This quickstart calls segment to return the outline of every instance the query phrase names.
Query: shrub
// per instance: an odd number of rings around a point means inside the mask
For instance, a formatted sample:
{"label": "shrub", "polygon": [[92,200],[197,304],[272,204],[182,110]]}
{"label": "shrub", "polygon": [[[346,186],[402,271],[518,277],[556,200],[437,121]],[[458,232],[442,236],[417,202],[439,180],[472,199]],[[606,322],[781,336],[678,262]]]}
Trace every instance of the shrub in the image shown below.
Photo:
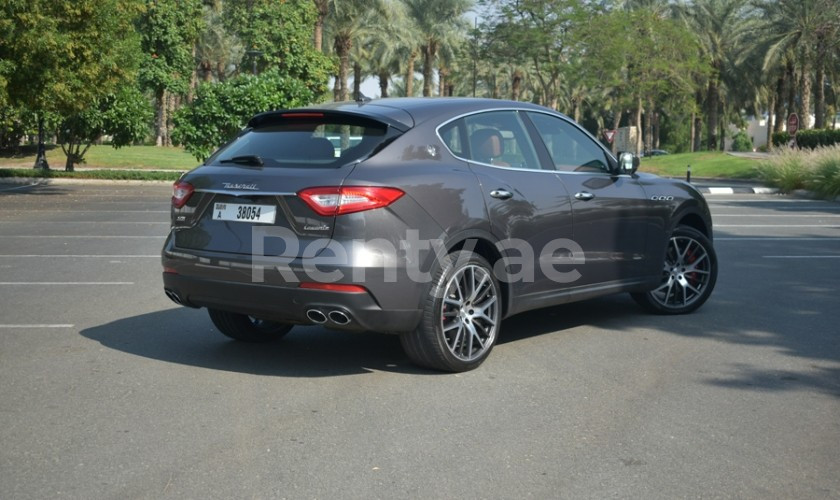
{"label": "shrub", "polygon": [[772,134],[771,138],[773,146],[776,147],[786,146],[790,141],[790,136],[791,135],[784,131],[782,132],[776,132]]}
{"label": "shrub", "polygon": [[315,96],[302,81],[280,75],[275,71],[266,71],[258,76],[244,75],[219,83],[205,83],[200,85],[193,102],[180,108],[175,114],[172,138],[175,143],[181,145],[197,159],[202,162],[217,148],[236,136],[252,116],[260,112],[291,107],[299,107],[314,102]]}
{"label": "shrub", "polygon": [[813,153],[789,148],[784,148],[758,164],[759,177],[772,185],[777,187],[784,192],[788,192],[806,187],[806,182],[811,173],[808,164],[808,157]]}
{"label": "shrub", "polygon": [[735,152],[750,152],[753,150],[753,146],[752,141],[745,131],[741,130],[734,135],[731,150]]}
{"label": "shrub", "polygon": [[827,198],[834,198],[840,195],[840,145],[830,147],[822,148],[816,151],[814,162],[813,173],[807,184],[808,188]]}

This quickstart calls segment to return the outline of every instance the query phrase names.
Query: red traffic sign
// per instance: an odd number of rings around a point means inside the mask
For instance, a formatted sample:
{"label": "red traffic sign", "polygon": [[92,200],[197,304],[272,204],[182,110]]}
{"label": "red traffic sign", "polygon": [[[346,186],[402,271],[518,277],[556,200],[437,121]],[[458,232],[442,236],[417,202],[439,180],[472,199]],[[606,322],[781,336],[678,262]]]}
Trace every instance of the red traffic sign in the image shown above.
{"label": "red traffic sign", "polygon": [[605,130],[604,132],[604,136],[608,143],[612,144],[613,141],[616,133],[616,130]]}
{"label": "red traffic sign", "polygon": [[799,128],[799,116],[795,113],[791,113],[787,119],[787,131],[791,136],[795,136]]}

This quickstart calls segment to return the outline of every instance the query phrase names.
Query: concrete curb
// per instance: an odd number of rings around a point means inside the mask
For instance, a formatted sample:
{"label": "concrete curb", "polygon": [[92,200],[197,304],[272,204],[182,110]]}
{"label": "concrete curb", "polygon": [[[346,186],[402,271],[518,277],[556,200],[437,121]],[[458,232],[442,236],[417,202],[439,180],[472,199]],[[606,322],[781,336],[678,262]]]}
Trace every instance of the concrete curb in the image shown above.
{"label": "concrete curb", "polygon": [[697,186],[697,189],[704,194],[713,194],[717,195],[722,194],[777,194],[781,192],[778,188],[773,188],[757,186],[749,187],[743,186],[733,187],[711,186]]}

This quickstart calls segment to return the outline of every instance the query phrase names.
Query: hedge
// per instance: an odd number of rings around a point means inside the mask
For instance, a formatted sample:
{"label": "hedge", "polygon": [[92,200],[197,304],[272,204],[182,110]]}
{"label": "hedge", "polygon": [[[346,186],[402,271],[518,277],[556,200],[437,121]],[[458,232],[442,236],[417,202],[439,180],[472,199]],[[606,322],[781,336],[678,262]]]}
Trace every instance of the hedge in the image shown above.
{"label": "hedge", "polygon": [[[800,148],[808,148],[812,149],[822,146],[830,146],[836,144],[840,144],[840,129],[813,129],[809,130],[802,130],[797,135],[797,143]],[[786,132],[777,132],[772,135],[772,142],[774,146],[782,146],[788,144],[792,137]]]}

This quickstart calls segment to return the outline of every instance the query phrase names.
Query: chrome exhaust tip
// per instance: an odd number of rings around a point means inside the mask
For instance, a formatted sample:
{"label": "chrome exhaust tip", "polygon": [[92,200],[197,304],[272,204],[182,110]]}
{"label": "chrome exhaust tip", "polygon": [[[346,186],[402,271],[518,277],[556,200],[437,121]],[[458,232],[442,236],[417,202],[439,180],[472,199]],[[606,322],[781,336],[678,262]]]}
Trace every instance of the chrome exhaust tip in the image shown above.
{"label": "chrome exhaust tip", "polygon": [[349,324],[351,320],[347,314],[342,311],[338,310],[334,310],[328,313],[330,321],[336,324],[341,326]]}
{"label": "chrome exhaust tip", "polygon": [[315,309],[310,309],[306,311],[306,315],[309,320],[316,324],[323,324],[327,322],[327,317],[324,313],[319,310]]}
{"label": "chrome exhaust tip", "polygon": [[165,293],[168,298],[174,302],[179,305],[183,305],[183,302],[179,295],[175,292],[171,290],[167,289],[165,289]]}

